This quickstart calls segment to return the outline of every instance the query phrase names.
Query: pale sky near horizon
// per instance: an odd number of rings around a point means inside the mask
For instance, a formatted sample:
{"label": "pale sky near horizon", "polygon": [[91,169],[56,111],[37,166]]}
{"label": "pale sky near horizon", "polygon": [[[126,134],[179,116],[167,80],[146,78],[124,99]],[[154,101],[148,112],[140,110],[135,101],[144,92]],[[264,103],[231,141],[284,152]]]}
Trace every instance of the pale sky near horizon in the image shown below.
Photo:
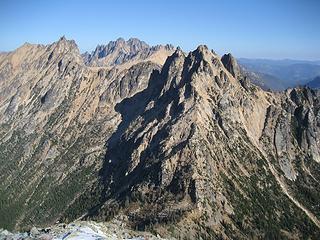
{"label": "pale sky near horizon", "polygon": [[230,52],[237,57],[258,58],[320,60],[320,0],[270,0],[266,1],[258,0],[230,0],[226,1],[206,0],[189,1],[175,0],[154,1],[148,0],[133,1],[127,0],[108,1],[96,0],[87,1],[81,0],[49,0],[45,1],[37,0],[0,0],[0,51],[8,51],[13,50],[26,42],[47,44],[58,40],[60,36],[64,35],[69,39],[74,39],[82,52],[92,50],[99,44],[104,44],[119,37],[125,38],[136,37],[152,45],[170,43],[187,51],[193,50],[200,44],[205,44],[220,54]]}

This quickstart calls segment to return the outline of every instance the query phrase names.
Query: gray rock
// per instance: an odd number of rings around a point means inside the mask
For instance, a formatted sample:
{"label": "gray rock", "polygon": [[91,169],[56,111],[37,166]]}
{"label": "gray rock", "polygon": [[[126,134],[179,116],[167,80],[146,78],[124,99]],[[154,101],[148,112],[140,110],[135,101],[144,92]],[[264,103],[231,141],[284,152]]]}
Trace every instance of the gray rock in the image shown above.
{"label": "gray rock", "polygon": [[237,78],[241,73],[240,67],[239,66],[236,60],[231,54],[232,53],[229,53],[222,56],[221,60],[224,66],[233,76]]}
{"label": "gray rock", "polygon": [[30,230],[30,236],[35,237],[39,235],[40,234],[39,230],[35,227],[32,227]]}

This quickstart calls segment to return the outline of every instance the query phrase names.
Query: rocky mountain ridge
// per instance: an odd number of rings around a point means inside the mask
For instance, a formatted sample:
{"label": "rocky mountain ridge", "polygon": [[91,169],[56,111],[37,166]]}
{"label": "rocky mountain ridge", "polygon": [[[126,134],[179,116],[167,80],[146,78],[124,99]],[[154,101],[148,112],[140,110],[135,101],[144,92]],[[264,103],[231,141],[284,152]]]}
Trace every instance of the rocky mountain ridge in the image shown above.
{"label": "rocky mountain ridge", "polygon": [[[15,51],[0,57],[0,157],[0,204],[1,225],[11,229],[46,223],[50,224],[59,219],[69,221],[77,218],[102,220],[111,219],[119,214],[126,216],[126,223],[136,229],[159,231],[164,235],[185,239],[205,238],[210,239],[285,238],[289,239],[315,237],[319,236],[319,198],[317,190],[319,186],[319,129],[320,123],[319,92],[308,88],[296,88],[277,93],[266,92],[251,83],[248,77],[242,73],[234,57],[230,53],[221,57],[203,45],[187,55],[178,48],[167,58],[163,66],[147,60],[138,52],[139,60],[119,54],[121,62],[113,61],[116,67],[90,67],[80,54],[74,42],[61,38],[58,42],[48,45],[25,45]],[[134,51],[147,48],[142,42],[129,51]],[[9,214],[5,209],[13,209]]]}
{"label": "rocky mountain ridge", "polygon": [[312,88],[319,89],[320,87],[320,76],[318,76],[311,81],[306,84],[306,86],[308,86]]}
{"label": "rocky mountain ridge", "polygon": [[319,61],[312,61],[294,60],[286,59],[282,60],[260,59],[250,59],[240,58],[238,60],[241,66],[251,73],[254,73],[260,77],[258,84],[264,88],[269,89],[276,91],[282,91],[288,88],[305,85],[320,74],[320,68]]}
{"label": "rocky mountain ridge", "polygon": [[94,67],[103,66],[108,67],[138,61],[152,61],[158,64],[163,64],[167,57],[173,53],[175,49],[172,45],[168,44],[164,46],[162,45],[152,46],[152,47],[136,38],[130,38],[127,42],[122,38],[120,38],[115,41],[111,41],[106,45],[98,45],[95,50],[91,53],[87,52],[83,54],[84,62],[89,66],[96,66]]}

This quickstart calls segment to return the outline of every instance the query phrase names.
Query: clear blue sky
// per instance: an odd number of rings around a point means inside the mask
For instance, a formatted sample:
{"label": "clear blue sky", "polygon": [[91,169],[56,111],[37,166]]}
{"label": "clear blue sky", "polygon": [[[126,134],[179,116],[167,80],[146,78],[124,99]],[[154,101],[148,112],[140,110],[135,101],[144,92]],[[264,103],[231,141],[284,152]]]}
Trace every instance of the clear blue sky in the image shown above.
{"label": "clear blue sky", "polygon": [[97,44],[101,44],[120,37],[128,38],[136,37],[150,44],[171,43],[182,48],[186,51],[190,51],[200,44],[205,44],[219,53],[232,52],[236,57],[267,58],[320,59],[320,0],[228,0],[224,1],[208,0],[198,0],[194,1],[170,0],[159,1],[155,0],[122,0],[106,1],[92,0],[85,1],[79,0],[0,0],[0,51],[8,51],[16,48],[25,42],[38,43],[50,43],[57,40],[60,36],[64,35],[69,39],[75,39],[82,52],[86,50],[93,50]]}

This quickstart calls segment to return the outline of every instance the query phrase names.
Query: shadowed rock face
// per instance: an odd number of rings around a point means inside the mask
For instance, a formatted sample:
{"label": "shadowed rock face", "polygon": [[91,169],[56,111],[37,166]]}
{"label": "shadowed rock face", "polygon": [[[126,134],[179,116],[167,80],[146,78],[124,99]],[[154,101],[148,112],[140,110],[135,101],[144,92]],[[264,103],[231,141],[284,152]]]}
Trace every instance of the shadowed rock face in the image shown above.
{"label": "shadowed rock face", "polygon": [[[319,92],[306,88],[291,89],[280,93],[269,93],[252,84],[241,73],[236,61],[230,54],[220,57],[203,45],[187,55],[178,49],[160,66],[142,58],[129,68],[93,68],[86,66],[72,42],[63,39],[49,46],[29,45],[0,57],[1,110],[0,187],[2,204],[0,210],[9,226],[18,228],[36,223],[51,223],[60,218],[67,221],[78,217],[103,220],[119,215],[126,216],[127,222],[137,229],[153,228],[165,234],[187,239],[205,239],[290,238],[303,238],[319,236],[319,150]],[[136,40],[130,40],[134,46],[130,51],[143,52],[147,45]],[[108,51],[128,43],[121,39],[107,47]],[[11,215],[5,214],[7,208],[18,210]],[[60,41],[66,42],[61,47],[57,47]]]}
{"label": "shadowed rock face", "polygon": [[235,58],[229,53],[222,56],[221,60],[226,69],[234,76],[232,77],[239,77],[240,73],[240,68]]}

